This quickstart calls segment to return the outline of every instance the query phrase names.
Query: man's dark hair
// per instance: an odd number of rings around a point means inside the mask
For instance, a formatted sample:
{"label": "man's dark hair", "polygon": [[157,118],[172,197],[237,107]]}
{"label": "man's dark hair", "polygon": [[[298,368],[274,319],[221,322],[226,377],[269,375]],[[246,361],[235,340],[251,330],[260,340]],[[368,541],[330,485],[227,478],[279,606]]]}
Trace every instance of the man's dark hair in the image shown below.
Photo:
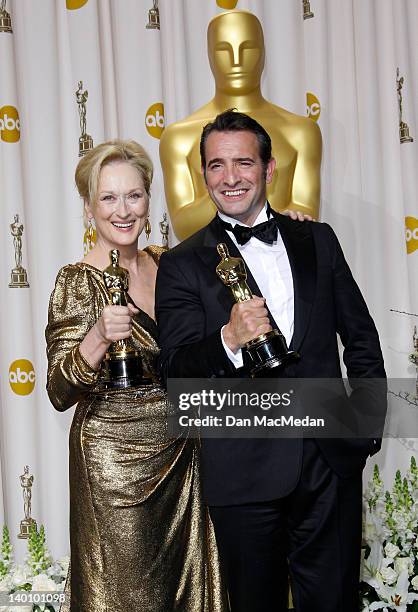
{"label": "man's dark hair", "polygon": [[254,133],[257,138],[259,145],[259,154],[265,171],[271,158],[271,141],[270,137],[264,128],[255,120],[249,116],[234,109],[230,109],[216,116],[213,122],[208,123],[203,129],[200,142],[200,153],[202,166],[205,172],[206,166],[205,145],[209,134],[215,131],[221,132],[234,131],[232,132],[247,131]]}

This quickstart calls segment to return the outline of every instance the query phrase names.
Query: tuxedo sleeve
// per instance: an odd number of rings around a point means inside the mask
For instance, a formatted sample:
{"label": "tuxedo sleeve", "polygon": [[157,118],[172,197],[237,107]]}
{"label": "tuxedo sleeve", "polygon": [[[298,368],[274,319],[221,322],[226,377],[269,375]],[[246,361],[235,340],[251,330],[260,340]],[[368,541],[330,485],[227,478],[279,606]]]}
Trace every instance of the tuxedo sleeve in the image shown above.
{"label": "tuxedo sleeve", "polygon": [[[337,330],[344,347],[343,354],[343,360],[347,370],[348,379],[352,390],[349,400],[352,409],[360,418],[360,429],[370,436],[371,454],[380,449],[380,438],[383,431],[387,407],[387,385],[383,359],[377,330],[360,290],[352,275],[337,238],[330,226],[324,225],[327,229],[330,241],[333,272],[333,279],[334,297],[336,308]],[[369,435],[373,428],[376,432],[376,440]]]}
{"label": "tuxedo sleeve", "polygon": [[229,360],[222,344],[221,335],[221,325],[208,333],[206,323],[206,306],[203,302],[204,298],[201,294],[198,274],[195,268],[191,265],[190,258],[177,256],[170,252],[161,256],[156,285],[156,315],[159,332],[160,358],[160,370],[163,382],[170,378],[197,378],[236,376],[236,370]]}

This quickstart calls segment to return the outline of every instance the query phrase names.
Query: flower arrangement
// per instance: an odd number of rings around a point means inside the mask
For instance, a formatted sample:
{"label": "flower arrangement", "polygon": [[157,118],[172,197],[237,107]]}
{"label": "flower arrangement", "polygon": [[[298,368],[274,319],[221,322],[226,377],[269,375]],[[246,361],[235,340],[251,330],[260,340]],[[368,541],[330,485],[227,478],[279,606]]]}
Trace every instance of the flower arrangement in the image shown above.
{"label": "flower arrangement", "polygon": [[[0,612],[57,612],[63,596],[62,594],[68,570],[69,558],[64,558],[58,561],[53,561],[46,546],[45,529],[41,526],[39,532],[32,525],[28,541],[28,553],[24,564],[15,564],[13,558],[13,550],[10,541],[8,529],[4,525],[0,554],[0,595],[2,599],[0,603]],[[1,605],[7,601],[7,605]]]}
{"label": "flower arrangement", "polygon": [[363,529],[363,540],[360,590],[361,612],[371,612],[375,610],[406,612],[418,612],[418,470],[415,458],[412,457],[406,477],[402,478],[400,471],[397,471],[391,492],[385,490],[376,464],[373,476],[365,492],[365,511]]}

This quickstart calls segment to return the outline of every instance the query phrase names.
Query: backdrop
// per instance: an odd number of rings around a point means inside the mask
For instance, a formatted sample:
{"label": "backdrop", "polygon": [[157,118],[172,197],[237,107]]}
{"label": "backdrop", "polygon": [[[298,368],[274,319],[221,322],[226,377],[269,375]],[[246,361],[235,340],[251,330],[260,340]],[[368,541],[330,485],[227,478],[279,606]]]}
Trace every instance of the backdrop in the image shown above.
{"label": "backdrop", "polygon": [[[74,170],[78,160],[79,119],[75,93],[80,80],[87,91],[87,131],[96,143],[115,137],[133,138],[144,144],[156,166],[151,203],[152,243],[162,243],[158,225],[166,209],[158,154],[159,138],[164,125],[185,117],[213,97],[214,85],[206,54],[206,32],[209,19],[226,8],[246,8],[258,16],[265,30],[266,60],[262,90],[267,99],[294,112],[308,115],[320,124],[324,141],[321,218],[334,227],[379,329],[389,376],[415,376],[415,369],[409,361],[415,317],[390,311],[418,312],[417,112],[418,58],[416,51],[418,7],[417,0],[311,0],[309,6],[301,0],[84,0],[7,0],[5,8],[11,16],[12,32],[0,31],[0,159],[1,237],[0,416],[0,524],[8,523],[19,559],[27,545],[16,538],[24,511],[19,477],[27,464],[33,476],[32,517],[45,524],[50,551],[58,557],[68,551],[67,437],[73,410],[56,414],[45,392],[46,365],[44,333],[49,298],[59,267],[84,257],[82,206],[74,186]],[[378,459],[388,483],[397,467],[404,468],[417,450],[416,440],[400,439],[387,442]],[[396,69],[400,68],[403,119],[415,141],[400,144]],[[19,262],[19,239],[29,287],[12,286],[26,281],[23,272],[19,278],[11,273]],[[149,9],[159,9],[161,29],[145,27],[157,21]],[[404,400],[391,398],[400,407]]]}

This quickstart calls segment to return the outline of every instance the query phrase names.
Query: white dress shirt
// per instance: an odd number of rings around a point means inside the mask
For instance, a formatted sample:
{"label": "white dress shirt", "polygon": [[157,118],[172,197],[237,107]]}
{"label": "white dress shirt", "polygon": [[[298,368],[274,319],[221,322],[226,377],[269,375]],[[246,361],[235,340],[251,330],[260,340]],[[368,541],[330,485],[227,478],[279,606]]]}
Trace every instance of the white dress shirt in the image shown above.
{"label": "white dress shirt", "polygon": [[[286,249],[279,230],[277,240],[271,245],[263,242],[253,236],[245,245],[240,245],[231,231],[226,230],[229,236],[237,247],[248,268],[251,272],[261,292],[261,297],[266,298],[266,304],[279,328],[285,337],[288,347],[293,336],[294,320],[294,294],[292,273]],[[243,363],[241,349],[235,353],[225,344],[222,327],[221,334],[222,342],[228,357],[236,368],[242,367]],[[266,204],[254,222],[254,226],[268,220]],[[237,220],[226,215],[218,212],[219,217],[233,226],[237,225]]]}

